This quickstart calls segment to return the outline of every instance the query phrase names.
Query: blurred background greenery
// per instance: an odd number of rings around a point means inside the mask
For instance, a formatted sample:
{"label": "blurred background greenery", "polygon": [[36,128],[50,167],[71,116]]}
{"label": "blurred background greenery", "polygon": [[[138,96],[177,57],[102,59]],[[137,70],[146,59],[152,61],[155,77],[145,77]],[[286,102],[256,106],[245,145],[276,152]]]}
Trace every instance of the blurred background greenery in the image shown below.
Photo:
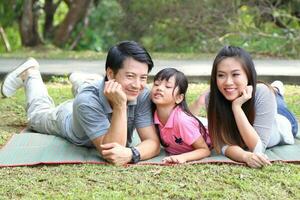
{"label": "blurred background greenery", "polygon": [[101,52],[106,52],[110,46],[121,40],[134,40],[140,42],[151,52],[205,54],[215,54],[223,45],[230,44],[240,46],[257,56],[271,57],[300,58],[300,0],[294,0],[162,0],[38,0],[12,0],[8,1],[0,1],[0,56],[9,53],[29,51],[35,48],[39,51],[56,50],[63,50]]}

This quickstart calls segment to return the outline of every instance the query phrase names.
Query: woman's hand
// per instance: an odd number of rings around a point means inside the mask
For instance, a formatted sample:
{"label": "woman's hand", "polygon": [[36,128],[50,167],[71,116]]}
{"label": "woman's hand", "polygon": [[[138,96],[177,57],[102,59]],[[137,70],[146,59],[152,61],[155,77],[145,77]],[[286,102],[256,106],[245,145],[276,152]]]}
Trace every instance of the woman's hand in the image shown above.
{"label": "woman's hand", "polygon": [[246,102],[250,99],[252,98],[252,96],[253,86],[249,85],[241,92],[241,96],[234,100],[232,103],[233,106],[238,106],[240,107]]}
{"label": "woman's hand", "polygon": [[271,163],[265,154],[261,154],[257,153],[247,152],[244,157],[244,160],[246,164],[250,167],[255,168],[260,168],[267,165],[271,165]]}

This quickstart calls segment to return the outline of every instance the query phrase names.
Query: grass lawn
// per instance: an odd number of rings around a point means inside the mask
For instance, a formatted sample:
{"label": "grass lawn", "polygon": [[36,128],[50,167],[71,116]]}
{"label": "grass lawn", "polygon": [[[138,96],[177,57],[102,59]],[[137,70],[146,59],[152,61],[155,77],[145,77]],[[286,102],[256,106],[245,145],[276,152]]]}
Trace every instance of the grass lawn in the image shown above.
{"label": "grass lawn", "polygon": [[[300,165],[277,163],[260,169],[251,169],[244,166],[209,164],[203,164],[167,166],[128,166],[130,167],[107,165],[55,165],[28,167],[0,168],[0,199],[300,199]],[[20,90],[15,96],[9,99],[0,99],[0,146],[4,145],[14,133],[19,133],[26,125],[26,119],[24,109],[24,91]],[[52,82],[47,84],[50,94],[57,104],[71,97],[70,85],[66,80],[67,84]],[[286,98],[288,105],[300,120],[300,86],[286,85]],[[188,101],[192,101],[199,93],[207,88],[208,84],[191,84],[189,90]]]}

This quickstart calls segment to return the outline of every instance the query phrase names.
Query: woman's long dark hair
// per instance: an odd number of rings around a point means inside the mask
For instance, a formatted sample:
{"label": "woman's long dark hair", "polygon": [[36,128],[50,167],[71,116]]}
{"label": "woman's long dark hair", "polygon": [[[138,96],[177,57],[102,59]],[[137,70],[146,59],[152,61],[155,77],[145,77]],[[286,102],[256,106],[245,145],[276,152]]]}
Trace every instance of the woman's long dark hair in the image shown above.
{"label": "woman's long dark hair", "polygon": [[[173,94],[175,90],[178,86],[178,94],[183,94],[183,100],[178,104],[175,106],[180,106],[181,109],[188,115],[194,118],[198,121],[200,134],[201,134],[205,141],[207,141],[208,134],[205,127],[198,118],[193,115],[190,111],[187,105],[185,96],[188,88],[188,81],[186,76],[181,72],[174,68],[164,68],[155,75],[153,82],[157,81],[157,80],[161,81],[165,80],[167,81],[172,77],[174,76],[175,80],[175,84],[173,92]],[[157,127],[157,131],[161,144],[165,147],[167,146],[162,140],[159,133],[159,129]],[[152,107],[153,115],[156,109],[156,105],[152,102]]]}
{"label": "woman's long dark hair", "polygon": [[231,105],[231,101],[229,101],[222,95],[217,86],[217,70],[219,63],[223,60],[227,58],[234,58],[240,62],[247,76],[248,80],[248,85],[253,85],[252,98],[250,99],[241,106],[250,123],[252,126],[254,121],[255,115],[255,110],[254,106],[256,87],[257,78],[257,74],[251,57],[246,51],[241,48],[232,46],[226,46],[222,48],[215,58],[212,69],[210,83],[210,91],[208,109],[208,127],[209,133],[211,137],[213,145],[217,153],[220,153],[222,145],[226,144],[229,145],[238,145],[245,148],[245,144],[241,136],[237,127],[235,119],[233,114]]}

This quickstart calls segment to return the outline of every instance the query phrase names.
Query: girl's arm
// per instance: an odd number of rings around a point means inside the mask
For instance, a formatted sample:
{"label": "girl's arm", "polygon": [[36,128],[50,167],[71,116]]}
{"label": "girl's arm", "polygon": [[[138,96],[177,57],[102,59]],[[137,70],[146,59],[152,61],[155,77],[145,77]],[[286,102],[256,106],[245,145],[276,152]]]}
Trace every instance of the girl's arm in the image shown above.
{"label": "girl's arm", "polygon": [[202,136],[200,136],[192,145],[195,150],[185,153],[177,155],[170,156],[163,159],[163,162],[170,163],[185,163],[185,162],[198,160],[209,156],[211,152],[210,151]]}
{"label": "girl's arm", "polygon": [[205,101],[207,94],[208,96],[209,90],[208,88],[204,93],[199,96],[198,97],[189,107],[190,112],[191,111],[193,115],[198,116],[200,112],[200,109],[203,107],[205,107]]}
{"label": "girl's arm", "polygon": [[243,150],[242,148],[236,145],[230,145],[232,146],[228,146],[225,151],[225,155],[231,159],[236,161],[246,163],[249,167],[258,168],[262,167],[266,165],[271,165],[271,164],[267,157],[263,154],[259,154]]}

